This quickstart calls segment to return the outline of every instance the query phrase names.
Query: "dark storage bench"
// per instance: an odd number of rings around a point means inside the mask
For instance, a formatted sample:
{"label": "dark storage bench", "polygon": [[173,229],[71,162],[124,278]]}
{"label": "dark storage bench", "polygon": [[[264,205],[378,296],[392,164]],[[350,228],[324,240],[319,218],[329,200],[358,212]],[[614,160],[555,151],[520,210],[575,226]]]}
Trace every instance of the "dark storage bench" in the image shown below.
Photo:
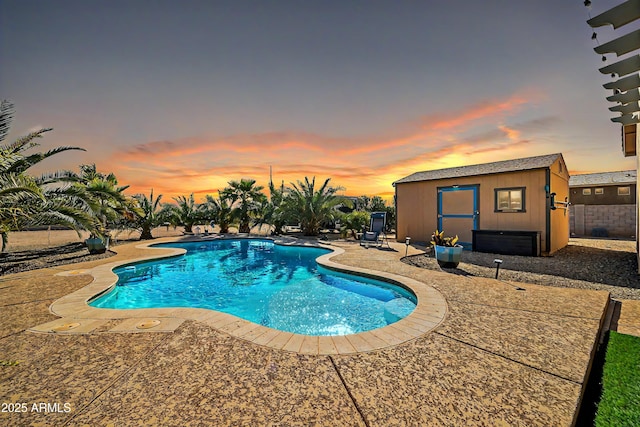
{"label": "dark storage bench", "polygon": [[491,230],[473,230],[472,251],[511,255],[540,256],[540,231],[513,231]]}

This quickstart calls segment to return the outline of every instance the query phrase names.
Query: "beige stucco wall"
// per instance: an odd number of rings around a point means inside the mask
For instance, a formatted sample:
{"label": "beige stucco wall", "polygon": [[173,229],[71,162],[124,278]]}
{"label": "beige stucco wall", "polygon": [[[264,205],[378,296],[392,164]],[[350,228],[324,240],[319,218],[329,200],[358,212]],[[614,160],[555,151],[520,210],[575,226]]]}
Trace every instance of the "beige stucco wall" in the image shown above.
{"label": "beige stucco wall", "polygon": [[[437,227],[437,187],[479,185],[479,228],[493,230],[516,230],[537,231],[541,232],[541,246],[543,253],[546,248],[546,222],[547,200],[545,191],[546,179],[545,169],[486,175],[396,184],[397,206],[397,241],[404,241],[408,235],[414,241],[429,242],[431,234]],[[495,188],[525,187],[525,212],[494,212]],[[552,212],[551,225],[559,228],[559,235],[551,234],[551,253],[567,244],[569,232],[569,216],[563,216],[563,209]],[[568,175],[563,163],[564,176],[558,173],[556,178],[551,178],[551,191],[556,191],[558,200],[563,200],[568,194]]]}

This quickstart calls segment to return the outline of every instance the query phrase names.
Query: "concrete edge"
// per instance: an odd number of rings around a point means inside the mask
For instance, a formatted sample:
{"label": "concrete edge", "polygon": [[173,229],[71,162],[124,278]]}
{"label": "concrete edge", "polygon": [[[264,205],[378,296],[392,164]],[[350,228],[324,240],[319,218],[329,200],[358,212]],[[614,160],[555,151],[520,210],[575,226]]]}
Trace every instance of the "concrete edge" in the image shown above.
{"label": "concrete edge", "polygon": [[[94,279],[90,284],[53,302],[50,307],[51,313],[67,319],[109,319],[172,318],[198,321],[240,339],[271,348],[305,354],[329,355],[334,354],[350,354],[382,349],[410,341],[434,329],[443,322],[448,311],[446,300],[439,291],[429,285],[410,278],[390,273],[342,265],[330,259],[344,253],[344,249],[326,244],[304,241],[293,238],[271,238],[234,235],[230,237],[217,237],[217,239],[265,239],[284,246],[309,246],[326,248],[333,251],[316,259],[319,265],[332,270],[388,282],[402,287],[414,293],[417,298],[416,308],[410,315],[391,325],[370,331],[342,336],[311,336],[291,333],[265,327],[226,313],[200,308],[162,308],[125,310],[96,308],[89,306],[89,302],[112,289],[119,278],[112,270],[117,267],[153,260],[182,256],[187,251],[179,248],[156,248],[152,246],[158,242],[148,242],[135,246],[140,249],[161,250],[165,252],[132,259],[107,263],[74,274],[90,274]],[[163,243],[208,241],[195,237],[190,239],[178,238],[163,241]],[[57,275],[70,275],[75,273],[67,271]]]}

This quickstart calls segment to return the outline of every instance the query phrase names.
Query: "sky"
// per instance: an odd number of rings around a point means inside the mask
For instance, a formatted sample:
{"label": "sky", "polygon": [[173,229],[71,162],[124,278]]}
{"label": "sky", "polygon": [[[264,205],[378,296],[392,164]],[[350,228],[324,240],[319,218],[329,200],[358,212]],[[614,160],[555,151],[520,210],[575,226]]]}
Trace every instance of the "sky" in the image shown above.
{"label": "sky", "polygon": [[612,79],[598,72],[598,68],[617,61],[612,53],[604,64],[593,48],[629,30],[600,27],[596,42],[586,20],[622,1],[594,0],[588,10],[581,0],[505,1],[501,0],[357,1],[344,0],[300,1],[0,0],[0,97],[15,103],[15,117],[8,142],[39,128],[54,128],[41,141],[40,151],[60,146],[77,146],[87,150],[61,153],[42,162],[31,173],[78,169],[79,165],[95,163],[99,171],[115,173],[120,183],[130,185],[127,193],[163,194],[164,199],[194,193],[196,200],[225,187],[229,181],[249,177],[266,187],[272,167],[274,182],[287,184],[312,176],[344,188],[341,194],[393,196],[393,182],[414,172],[562,152],[571,174],[635,169],[636,159],[622,156],[620,124],[610,122],[608,91],[601,86]]}

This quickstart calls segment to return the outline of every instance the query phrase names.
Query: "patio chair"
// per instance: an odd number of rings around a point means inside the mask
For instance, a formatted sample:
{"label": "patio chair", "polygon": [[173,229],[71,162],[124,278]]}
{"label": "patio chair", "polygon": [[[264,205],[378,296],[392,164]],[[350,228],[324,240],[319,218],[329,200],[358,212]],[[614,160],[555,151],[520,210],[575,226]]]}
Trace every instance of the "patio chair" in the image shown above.
{"label": "patio chair", "polygon": [[386,212],[372,212],[370,218],[369,230],[363,229],[362,236],[360,242],[360,246],[367,246],[371,243],[381,247],[385,242],[388,248],[389,244],[385,233],[386,223]]}

